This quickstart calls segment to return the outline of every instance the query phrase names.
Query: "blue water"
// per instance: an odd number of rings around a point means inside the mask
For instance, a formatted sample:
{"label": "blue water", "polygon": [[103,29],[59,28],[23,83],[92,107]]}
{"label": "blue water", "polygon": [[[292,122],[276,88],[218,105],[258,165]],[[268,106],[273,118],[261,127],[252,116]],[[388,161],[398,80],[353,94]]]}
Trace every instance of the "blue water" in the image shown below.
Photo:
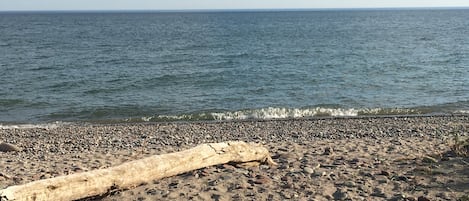
{"label": "blue water", "polygon": [[150,121],[288,118],[293,117],[422,114],[469,114],[469,10],[441,10],[353,10],[249,12],[221,12],[75,13],[0,13],[0,122],[31,123],[58,121]]}

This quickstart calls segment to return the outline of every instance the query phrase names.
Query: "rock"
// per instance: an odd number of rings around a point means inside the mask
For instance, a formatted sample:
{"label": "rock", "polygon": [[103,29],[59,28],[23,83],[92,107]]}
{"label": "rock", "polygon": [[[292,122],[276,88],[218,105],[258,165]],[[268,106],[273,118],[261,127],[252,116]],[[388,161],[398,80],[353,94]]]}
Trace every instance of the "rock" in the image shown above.
{"label": "rock", "polygon": [[147,195],[151,195],[156,196],[154,195],[162,194],[162,191],[157,189],[151,188],[152,189],[147,188],[146,190],[145,188],[145,191]]}
{"label": "rock", "polygon": [[344,181],[344,186],[351,187],[355,187],[356,185],[356,183],[352,181],[346,181],[345,183]]}
{"label": "rock", "polygon": [[398,193],[394,195],[390,200],[391,201],[405,201],[406,199],[406,198],[405,194],[401,193]]}
{"label": "rock", "polygon": [[290,193],[284,192],[282,192],[280,193],[283,198],[287,199],[291,199],[292,197]]}
{"label": "rock", "polygon": [[307,167],[303,168],[303,171],[308,174],[313,174],[314,173],[314,169],[310,167]]}
{"label": "rock", "polygon": [[332,147],[326,147],[324,150],[323,155],[330,155],[334,152],[333,151]]}
{"label": "rock", "polygon": [[321,167],[321,164],[319,163],[315,163],[313,167],[313,169],[317,169]]}
{"label": "rock", "polygon": [[426,197],[422,196],[419,196],[417,200],[418,201],[430,201],[430,199]]}
{"label": "rock", "polygon": [[320,177],[328,175],[327,174],[327,172],[325,171],[321,171],[317,170],[319,171],[314,171],[313,176],[316,177]]}
{"label": "rock", "polygon": [[357,158],[354,158],[348,162],[351,164],[357,164],[361,161]]}
{"label": "rock", "polygon": [[332,195],[335,200],[344,200],[348,198],[349,197],[346,190],[342,189],[338,189],[332,194],[334,195]]}
{"label": "rock", "polygon": [[408,177],[404,176],[399,176],[394,179],[397,181],[401,181],[406,182],[410,179]]}
{"label": "rock", "polygon": [[256,176],[256,178],[253,182],[253,183],[258,184],[266,184],[271,182],[271,179],[266,176],[261,175],[257,175],[259,176]]}
{"label": "rock", "polygon": [[442,192],[438,194],[437,193],[437,197],[439,197],[446,200],[451,200],[450,195],[448,192]]}
{"label": "rock", "polygon": [[427,163],[437,163],[438,161],[438,160],[434,158],[429,156],[426,156],[422,158],[422,162]]}
{"label": "rock", "polygon": [[386,196],[385,191],[381,188],[374,188],[373,191],[374,192],[370,195],[378,197],[386,198]]}
{"label": "rock", "polygon": [[1,142],[0,145],[0,152],[7,152],[16,151],[20,151],[22,150],[18,147],[14,145],[9,143]]}
{"label": "rock", "polygon": [[386,176],[382,175],[376,175],[375,177],[376,181],[380,184],[383,184],[388,183],[388,178]]}
{"label": "rock", "polygon": [[382,170],[379,175],[383,175],[387,177],[391,176],[390,175],[390,173],[388,171]]}

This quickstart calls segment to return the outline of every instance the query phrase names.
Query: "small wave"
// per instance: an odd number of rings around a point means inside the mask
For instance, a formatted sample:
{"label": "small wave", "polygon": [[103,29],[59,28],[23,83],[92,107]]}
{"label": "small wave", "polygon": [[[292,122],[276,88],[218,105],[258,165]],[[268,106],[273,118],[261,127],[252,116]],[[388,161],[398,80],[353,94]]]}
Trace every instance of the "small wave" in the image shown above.
{"label": "small wave", "polygon": [[458,110],[453,113],[455,114],[469,114],[469,110]]}
{"label": "small wave", "polygon": [[0,124],[0,129],[32,129],[36,128],[45,129],[51,129],[60,127],[65,125],[69,125],[71,123],[57,121],[57,122],[50,123],[34,124],[5,124],[7,125]]}
{"label": "small wave", "polygon": [[143,117],[136,119],[135,118],[125,120],[129,122],[141,121],[145,122],[178,121],[186,121],[225,120],[257,120],[282,119],[299,118],[322,117],[344,117],[367,116],[398,115],[416,115],[425,114],[425,112],[417,109],[393,108],[353,109],[355,108],[328,108],[324,107],[302,108],[289,108],[267,107],[269,108],[251,109],[236,111],[212,112],[204,112],[188,114],[174,115],[159,115]]}
{"label": "small wave", "polygon": [[230,112],[215,113],[211,113],[215,120],[233,120],[256,119],[276,119],[299,118],[321,116],[357,116],[360,110],[352,109],[345,109],[339,108],[335,109],[331,108],[322,108],[320,107],[308,109],[286,108],[276,108],[271,107],[267,108]]}

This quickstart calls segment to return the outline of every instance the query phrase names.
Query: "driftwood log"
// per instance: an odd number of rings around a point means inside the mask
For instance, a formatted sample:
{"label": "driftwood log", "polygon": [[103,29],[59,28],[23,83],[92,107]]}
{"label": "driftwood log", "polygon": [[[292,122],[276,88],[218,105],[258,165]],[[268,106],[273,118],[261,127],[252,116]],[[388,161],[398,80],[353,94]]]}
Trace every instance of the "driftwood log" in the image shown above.
{"label": "driftwood log", "polygon": [[105,169],[101,169],[36,181],[22,185],[14,186],[9,187],[0,191],[0,201],[11,200],[72,200],[105,194],[109,191],[115,189],[128,189],[154,180],[172,176],[209,166],[227,163],[231,162],[240,163],[255,161],[267,163],[273,165],[275,164],[270,157],[267,149],[259,145],[236,141],[229,141],[231,142],[203,144],[190,149],[179,152],[153,156],[138,160],[127,162],[120,165]]}

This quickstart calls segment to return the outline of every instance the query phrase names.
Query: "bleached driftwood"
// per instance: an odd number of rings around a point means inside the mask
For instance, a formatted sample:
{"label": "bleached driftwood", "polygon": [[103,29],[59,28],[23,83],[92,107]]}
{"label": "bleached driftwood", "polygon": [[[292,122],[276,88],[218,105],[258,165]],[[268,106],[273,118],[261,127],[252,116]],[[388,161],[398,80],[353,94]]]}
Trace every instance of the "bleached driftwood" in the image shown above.
{"label": "bleached driftwood", "polygon": [[220,143],[203,144],[184,151],[160,155],[153,156],[142,159],[124,163],[118,166],[86,172],[36,181],[22,185],[14,186],[9,187],[0,191],[0,195],[1,201],[8,200],[72,200],[104,194],[113,189],[122,189],[131,188],[158,179],[176,175],[193,170],[214,165],[232,162],[240,163],[254,161],[265,162],[271,164],[275,164],[270,157],[267,149],[259,145],[236,141]]}

